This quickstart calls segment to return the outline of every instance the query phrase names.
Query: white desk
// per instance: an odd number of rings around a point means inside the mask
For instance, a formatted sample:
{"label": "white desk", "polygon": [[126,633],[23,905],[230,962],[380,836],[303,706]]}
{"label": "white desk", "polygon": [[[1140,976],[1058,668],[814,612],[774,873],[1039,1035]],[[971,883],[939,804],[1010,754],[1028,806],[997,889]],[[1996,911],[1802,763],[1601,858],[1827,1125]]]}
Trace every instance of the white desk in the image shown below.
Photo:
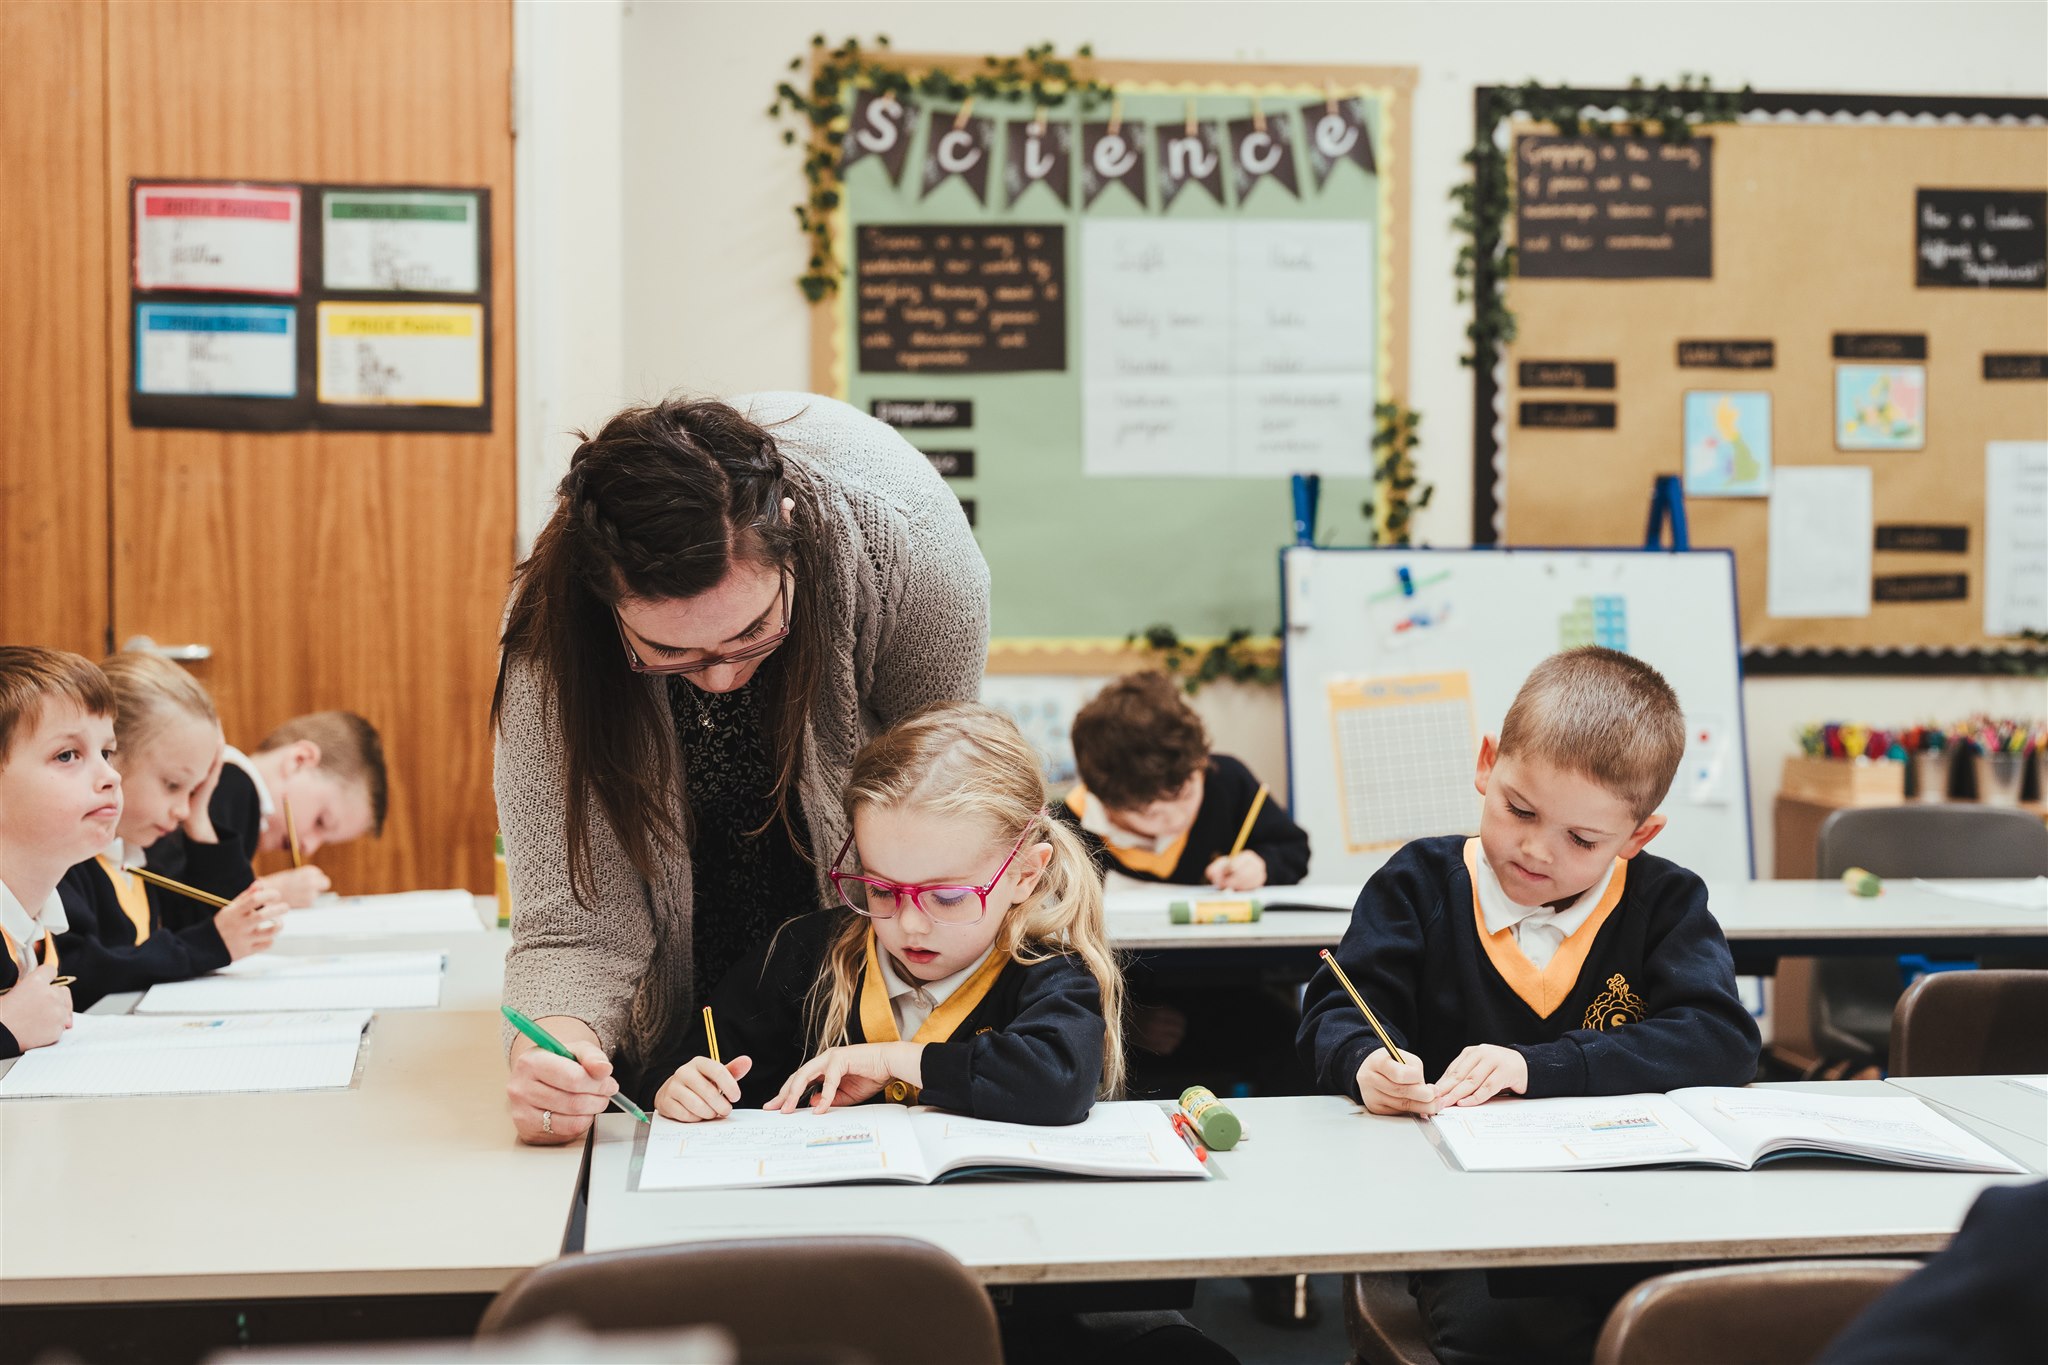
{"label": "white desk", "polygon": [[8,1100],[0,1109],[0,1305],[226,1298],[494,1292],[523,1270],[559,1255],[582,1164],[579,1147],[531,1148],[518,1144],[504,1110],[504,1065],[495,1003],[491,1011],[379,1013],[367,1037],[357,1087],[345,1091],[56,1101]]}
{"label": "white desk", "polygon": [[[1888,882],[1880,898],[1853,897],[1836,881],[1763,881],[1710,883],[1709,904],[1735,952],[1739,970],[1765,969],[1779,957],[1852,953],[2026,951],[2048,951],[2048,883],[2019,881]],[[1166,910],[1171,900],[1200,898],[1203,888],[1165,887],[1110,891],[1105,911],[1112,943],[1125,951],[1282,950],[1308,958],[1342,938],[1359,887],[1305,884],[1253,893],[1265,901],[1327,906],[1328,910],[1274,911],[1252,924],[1173,925]],[[2030,896],[2029,905],[1966,899],[1970,894],[2000,898]]]}
{"label": "white desk", "polygon": [[[1957,1121],[1996,1128],[2036,1144],[2048,1144],[2048,1092],[2026,1085],[2018,1078],[2002,1076],[1951,1076],[1947,1077],[1891,1078],[1888,1083],[1930,1102]],[[2017,1152],[2013,1153],[2023,1161],[2028,1158]]]}
{"label": "white desk", "polygon": [[[1749,1172],[1652,1170],[1480,1176],[1452,1168],[1413,1119],[1370,1117],[1335,1096],[1233,1101],[1250,1137],[1234,1151],[1210,1158],[1217,1177],[1203,1183],[1046,1181],[696,1192],[637,1192],[628,1188],[632,1160],[645,1129],[617,1114],[600,1120],[592,1153],[586,1250],[747,1237],[889,1232],[938,1243],[988,1284],[1818,1255],[1931,1252],[1944,1246],[1979,1192],[2010,1177],[1902,1171],[1849,1163],[1808,1163]],[[1897,1094],[1881,1081],[1821,1086],[1830,1093]]]}

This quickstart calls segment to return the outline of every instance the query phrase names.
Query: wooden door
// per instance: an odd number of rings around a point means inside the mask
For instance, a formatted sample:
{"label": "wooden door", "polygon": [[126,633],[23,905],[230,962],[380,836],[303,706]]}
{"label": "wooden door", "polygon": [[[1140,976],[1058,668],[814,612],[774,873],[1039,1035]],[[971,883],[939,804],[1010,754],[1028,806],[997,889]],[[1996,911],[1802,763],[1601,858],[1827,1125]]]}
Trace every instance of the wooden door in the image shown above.
{"label": "wooden door", "polygon": [[0,643],[47,645],[98,658],[105,647],[108,622],[106,161],[103,82],[104,11],[99,0],[68,0],[58,3],[0,3],[0,161],[7,168],[0,196]]}
{"label": "wooden door", "polygon": [[485,186],[491,191],[493,429],[489,434],[238,433],[130,428],[125,364],[112,367],[104,393],[111,419],[112,617],[116,641],[143,633],[164,644],[207,644],[213,656],[194,668],[215,693],[231,741],[250,748],[277,721],[311,710],[345,706],[380,726],[392,768],[391,817],[384,835],[319,856],[344,892],[461,885],[489,890],[493,823],[488,718],[496,630],[514,553],[511,0],[410,4],[323,0],[153,0],[110,5],[106,12],[107,154],[103,196],[111,296],[109,356],[128,355],[128,180],[138,176]]}

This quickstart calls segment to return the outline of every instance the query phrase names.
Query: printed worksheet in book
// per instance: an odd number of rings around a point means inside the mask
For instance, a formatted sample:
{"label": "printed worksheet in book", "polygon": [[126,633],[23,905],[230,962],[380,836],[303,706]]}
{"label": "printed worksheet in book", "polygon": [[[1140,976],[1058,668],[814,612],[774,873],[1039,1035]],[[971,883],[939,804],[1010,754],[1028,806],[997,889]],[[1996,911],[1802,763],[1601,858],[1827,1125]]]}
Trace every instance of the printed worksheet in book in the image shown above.
{"label": "printed worksheet in book", "polygon": [[968,1174],[1040,1172],[1125,1179],[1206,1178],[1207,1172],[1158,1106],[1138,1102],[1099,1103],[1081,1124],[1043,1127],[978,1120],[937,1109],[864,1104],[823,1114],[737,1110],[723,1120],[688,1124],[656,1117],[648,1133],[638,1188],[644,1191],[782,1186],[875,1181],[923,1184]]}
{"label": "printed worksheet in book", "polygon": [[1697,1087],[1660,1094],[1501,1101],[1443,1112],[1429,1120],[1462,1169],[1469,1171],[1556,1171],[1666,1165],[1703,1165],[1747,1170],[1770,1159],[1823,1156],[1934,1170],[2026,1173],[2027,1169],[1913,1097],[1853,1097],[1742,1088]]}
{"label": "printed worksheet in book", "polygon": [[152,986],[135,1007],[136,1014],[195,1014],[366,1009],[433,1008],[439,1004],[446,955],[438,951],[372,951],[313,955],[260,954],[241,959],[207,976]]}
{"label": "printed worksheet in book", "polygon": [[483,932],[483,927],[476,908],[475,896],[465,890],[423,891],[323,900],[311,907],[287,911],[279,925],[280,940],[321,937]]}
{"label": "printed worksheet in book", "polygon": [[224,1017],[153,1017],[78,1015],[58,1043],[26,1052],[0,1080],[0,1097],[62,1097],[247,1092],[347,1088],[352,1079],[361,1038],[373,1015],[367,1010]]}

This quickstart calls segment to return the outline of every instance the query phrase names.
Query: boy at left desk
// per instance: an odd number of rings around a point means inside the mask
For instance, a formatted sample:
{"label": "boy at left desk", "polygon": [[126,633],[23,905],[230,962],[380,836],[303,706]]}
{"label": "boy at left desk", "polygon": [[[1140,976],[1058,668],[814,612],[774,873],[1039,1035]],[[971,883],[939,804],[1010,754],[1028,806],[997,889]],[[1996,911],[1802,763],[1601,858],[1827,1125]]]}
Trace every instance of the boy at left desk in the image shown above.
{"label": "boy at left desk", "polygon": [[0,1058],[56,1042],[71,1022],[72,994],[58,979],[62,958],[55,939],[70,927],[57,887],[67,868],[102,848],[113,836],[121,812],[120,777],[112,766],[114,697],[105,676],[89,660],[58,650],[0,645],[0,937],[6,949],[0,981]]}
{"label": "boy at left desk", "polygon": [[[372,723],[352,711],[336,710],[301,715],[275,728],[250,755],[229,746],[206,811],[217,841],[205,844],[178,833],[168,836],[151,849],[151,867],[216,895],[233,899],[258,879],[277,888],[291,905],[305,907],[330,886],[326,875],[311,863],[258,878],[252,865],[258,853],[288,850],[295,827],[301,851],[309,858],[323,847],[381,834],[388,810],[388,775],[380,734]],[[200,912],[186,906],[184,915],[191,918]]]}

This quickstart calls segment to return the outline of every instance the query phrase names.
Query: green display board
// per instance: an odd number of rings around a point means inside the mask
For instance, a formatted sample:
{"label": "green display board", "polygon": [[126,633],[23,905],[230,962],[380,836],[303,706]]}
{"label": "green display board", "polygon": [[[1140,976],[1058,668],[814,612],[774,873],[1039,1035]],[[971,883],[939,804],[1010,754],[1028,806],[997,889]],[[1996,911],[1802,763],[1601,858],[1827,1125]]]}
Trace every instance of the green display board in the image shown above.
{"label": "green display board", "polygon": [[[840,240],[848,278],[815,315],[814,384],[890,421],[930,455],[967,506],[991,570],[993,633],[1001,639],[1113,639],[1157,621],[1198,637],[1242,626],[1264,634],[1279,625],[1278,549],[1294,540],[1290,469],[1322,472],[1319,542],[1363,545],[1371,533],[1362,509],[1371,497],[1371,402],[1401,398],[1405,384],[1409,69],[1098,64],[1097,75],[1118,93],[1114,106],[1049,109],[1045,124],[1067,124],[1067,202],[1041,181],[1011,200],[1026,106],[918,107],[896,125],[908,138],[907,156],[864,155],[847,165]],[[1143,177],[1091,185],[1092,158],[1090,124],[1143,150]],[[1369,131],[1369,153],[1340,159],[1315,146],[1319,118],[1343,106]],[[1216,157],[1163,158],[1160,128],[1211,138]],[[1244,144],[1292,158],[1293,177],[1244,174]],[[1231,121],[1255,121],[1268,143],[1232,142]],[[978,178],[947,172],[983,151]],[[950,158],[938,165],[934,145],[956,131]],[[1316,373],[1293,374],[1305,347]],[[1306,328],[1290,353],[1287,327]]]}

